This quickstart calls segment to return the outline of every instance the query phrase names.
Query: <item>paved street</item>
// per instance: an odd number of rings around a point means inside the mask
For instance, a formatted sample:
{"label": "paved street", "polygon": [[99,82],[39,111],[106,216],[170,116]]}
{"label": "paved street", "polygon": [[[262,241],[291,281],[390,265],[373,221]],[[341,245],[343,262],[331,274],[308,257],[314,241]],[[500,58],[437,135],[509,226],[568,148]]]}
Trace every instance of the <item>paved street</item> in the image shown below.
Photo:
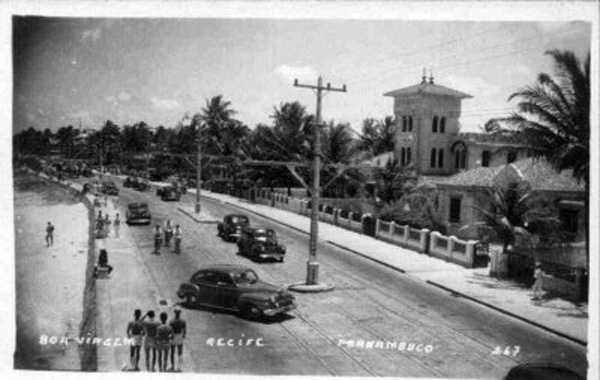
{"label": "paved street", "polygon": [[[299,308],[287,317],[263,322],[250,322],[232,314],[200,309],[190,310],[184,308],[183,317],[189,322],[184,371],[211,373],[372,376],[485,377],[499,378],[517,363],[536,361],[560,363],[575,369],[586,368],[585,348],[493,311],[472,303],[398,272],[327,244],[320,244],[321,281],[336,285],[334,292],[315,294],[296,294]],[[101,334],[121,336],[135,308],[171,311],[171,307],[179,301],[174,294],[178,286],[202,266],[217,263],[243,264],[253,268],[263,280],[276,284],[287,285],[304,280],[309,236],[250,214],[251,224],[275,228],[288,253],[284,263],[255,263],[236,254],[237,246],[217,238],[215,223],[197,223],[176,209],[182,204],[193,205],[193,195],[186,195],[180,203],[163,203],[153,192],[143,193],[121,189],[121,214],[127,202],[144,201],[149,203],[155,221],[162,222],[169,216],[179,222],[184,230],[183,252],[179,257],[166,251],[160,256],[152,255],[153,245],[150,226],[123,227],[121,240],[108,239],[105,243],[112,253],[111,262],[117,268],[110,281],[98,282],[98,326]],[[99,370],[117,371],[126,360],[127,350],[110,348],[99,351]],[[262,338],[264,347],[212,347],[206,343],[209,338]],[[216,220],[235,208],[203,198],[203,211]],[[511,350],[511,356],[494,354],[497,347]],[[365,347],[351,347],[349,340],[365,342]],[[132,265],[136,268],[118,266]]]}

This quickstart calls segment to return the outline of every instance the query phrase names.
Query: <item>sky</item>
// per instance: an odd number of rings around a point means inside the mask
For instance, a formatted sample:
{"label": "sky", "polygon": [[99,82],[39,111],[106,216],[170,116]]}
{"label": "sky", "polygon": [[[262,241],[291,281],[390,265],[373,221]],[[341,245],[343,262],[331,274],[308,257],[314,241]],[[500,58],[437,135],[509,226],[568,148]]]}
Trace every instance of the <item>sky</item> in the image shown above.
{"label": "sky", "polygon": [[569,49],[583,59],[590,49],[591,25],[583,22],[508,22],[369,20],[202,18],[188,19],[15,17],[13,21],[13,134],[29,127],[57,129],[69,125],[98,129],[108,119],[122,126],[144,121],[152,126],[174,127],[185,115],[199,112],[211,96],[222,95],[237,112],[236,117],[253,129],[257,123],[270,123],[274,108],[284,102],[299,101],[313,114],[317,98],[313,91],[293,87],[294,78],[305,84],[316,84],[319,74],[334,87],[347,86],[347,93],[329,92],[323,99],[323,120],[348,123],[358,132],[364,118],[382,118],[393,113],[393,99],[382,95],[386,92],[420,83],[424,67],[429,77],[432,70],[435,83],[471,94],[474,98],[463,100],[462,131],[476,131],[490,118],[505,115],[515,108],[506,98],[518,89],[535,82],[538,72],[552,72],[552,60],[544,52],[549,49]]}

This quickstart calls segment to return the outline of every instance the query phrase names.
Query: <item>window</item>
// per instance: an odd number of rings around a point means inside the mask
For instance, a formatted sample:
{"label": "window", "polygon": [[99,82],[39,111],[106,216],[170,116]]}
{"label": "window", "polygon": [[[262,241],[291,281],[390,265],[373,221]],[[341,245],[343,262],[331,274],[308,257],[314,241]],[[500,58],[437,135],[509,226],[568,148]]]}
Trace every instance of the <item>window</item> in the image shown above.
{"label": "window", "polygon": [[482,152],[482,157],[481,166],[484,167],[489,167],[490,165],[490,161],[491,155],[490,151],[486,151],[488,150]]}
{"label": "window", "polygon": [[403,146],[401,149],[401,166],[405,166],[406,162],[405,161],[405,156],[406,154],[405,149]]}
{"label": "window", "polygon": [[458,169],[465,169],[466,167],[466,151],[463,147],[459,148],[455,151],[455,168]]}
{"label": "window", "polygon": [[407,148],[407,152],[406,163],[407,165],[411,163],[412,158],[411,149],[410,147]]}
{"label": "window", "polygon": [[432,125],[432,131],[433,133],[437,133],[438,129],[438,116],[434,116],[433,118]]}
{"label": "window", "polygon": [[435,168],[436,166],[436,153],[437,153],[435,148],[434,147],[431,151],[430,160],[430,166],[431,168]]}
{"label": "window", "polygon": [[512,151],[509,151],[507,155],[507,164],[510,164],[516,161],[517,156],[516,152]]}
{"label": "window", "polygon": [[466,169],[467,154],[466,150],[462,150],[461,152],[460,159],[460,168],[462,169]]}
{"label": "window", "polygon": [[565,209],[561,208],[559,212],[559,217],[562,223],[563,229],[566,234],[567,239],[570,241],[574,241],[577,235],[579,214],[578,210],[570,209]]}
{"label": "window", "polygon": [[438,168],[443,168],[444,166],[444,149],[439,149],[438,152]]}
{"label": "window", "polygon": [[440,121],[439,132],[441,133],[445,133],[446,118],[445,117],[441,117]]}
{"label": "window", "polygon": [[402,118],[402,132],[406,132],[407,130],[407,118],[408,117],[404,116]]}
{"label": "window", "polygon": [[413,120],[412,116],[408,116],[408,131],[411,132],[412,132],[413,128]]}
{"label": "window", "polygon": [[460,222],[461,218],[461,199],[457,197],[451,197],[450,200],[449,221],[452,222]]}
{"label": "window", "polygon": [[460,162],[461,150],[456,150],[455,155],[455,169],[460,169]]}

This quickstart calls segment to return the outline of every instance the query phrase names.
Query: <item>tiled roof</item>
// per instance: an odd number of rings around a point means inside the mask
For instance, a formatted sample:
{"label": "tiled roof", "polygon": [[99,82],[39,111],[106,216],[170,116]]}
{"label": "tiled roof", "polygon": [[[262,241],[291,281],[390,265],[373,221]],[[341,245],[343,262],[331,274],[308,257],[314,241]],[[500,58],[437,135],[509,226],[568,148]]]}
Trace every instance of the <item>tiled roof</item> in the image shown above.
{"label": "tiled roof", "polygon": [[426,94],[448,96],[460,98],[462,99],[467,98],[472,98],[472,96],[468,94],[455,90],[451,89],[447,87],[435,84],[427,83],[420,83],[420,84],[384,93],[384,96],[389,96],[393,97],[403,95],[422,94]]}
{"label": "tiled roof", "polygon": [[[528,182],[534,190],[543,191],[585,191],[584,182],[579,183],[572,175],[572,170],[566,170],[559,172],[550,166],[545,160],[523,159],[512,164],[520,171],[523,176],[524,180]],[[490,187],[494,185],[494,180],[507,166],[498,166],[496,167],[481,167],[469,170],[447,177],[440,178],[434,181],[434,184],[456,186],[468,186]]]}

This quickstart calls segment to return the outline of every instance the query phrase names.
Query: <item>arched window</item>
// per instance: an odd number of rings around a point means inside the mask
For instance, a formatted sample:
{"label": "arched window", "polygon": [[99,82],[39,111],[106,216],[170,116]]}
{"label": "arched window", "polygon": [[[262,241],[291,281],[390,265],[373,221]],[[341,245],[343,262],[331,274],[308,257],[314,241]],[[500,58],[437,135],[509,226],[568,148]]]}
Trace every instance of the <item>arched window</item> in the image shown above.
{"label": "arched window", "polygon": [[412,116],[408,116],[408,131],[411,132],[412,132],[413,128],[413,120]]}
{"label": "arched window", "polygon": [[430,166],[431,168],[435,168],[436,166],[436,157],[437,153],[435,148],[434,147],[431,151],[430,160]]}
{"label": "arched window", "polygon": [[406,116],[402,116],[402,132],[406,132],[407,130],[407,118]]}
{"label": "arched window", "polygon": [[406,163],[407,165],[411,163],[412,158],[411,149],[409,146],[407,149],[407,154]]}
{"label": "arched window", "polygon": [[465,169],[466,167],[466,153],[467,153],[464,147],[461,146],[455,149],[455,169]]}
{"label": "arched window", "polygon": [[445,133],[446,117],[441,117],[440,121],[439,132],[441,133]]}
{"label": "arched window", "polygon": [[486,150],[482,152],[482,156],[481,165],[483,167],[488,167],[490,166],[491,152]]}
{"label": "arched window", "polygon": [[434,116],[433,118],[432,125],[432,131],[433,133],[437,133],[438,129],[438,116]]}
{"label": "arched window", "polygon": [[438,152],[438,168],[443,168],[444,166],[444,149],[439,149]]}
{"label": "arched window", "polygon": [[405,163],[405,158],[406,152],[404,147],[402,147],[401,150],[401,166],[405,166],[406,162]]}
{"label": "arched window", "polygon": [[460,164],[462,149],[457,149],[455,152],[455,169],[460,169]]}
{"label": "arched window", "polygon": [[467,165],[466,164],[467,158],[467,154],[466,150],[463,150],[461,153],[460,164],[460,168],[462,169],[466,169]]}

